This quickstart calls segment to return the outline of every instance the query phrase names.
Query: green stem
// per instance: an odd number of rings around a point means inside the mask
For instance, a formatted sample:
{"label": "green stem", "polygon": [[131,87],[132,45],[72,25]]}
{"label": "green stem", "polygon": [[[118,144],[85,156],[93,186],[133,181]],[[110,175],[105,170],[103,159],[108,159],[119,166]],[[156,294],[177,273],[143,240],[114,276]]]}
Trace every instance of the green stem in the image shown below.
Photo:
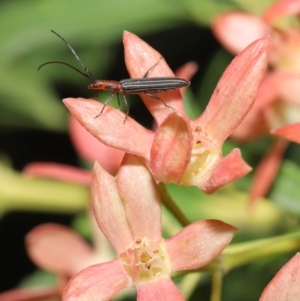
{"label": "green stem", "polygon": [[212,289],[210,301],[221,301],[222,292],[222,288],[223,272],[220,270],[216,270],[216,271],[212,273]]}
{"label": "green stem", "polygon": [[171,197],[168,192],[165,184],[163,183],[159,183],[158,185],[162,201],[162,202],[164,205],[173,215],[178,220],[180,224],[184,227],[190,224],[192,224],[180,209]]}
{"label": "green stem", "polygon": [[259,259],[268,257],[274,255],[284,254],[289,252],[298,251],[300,248],[300,232],[289,234],[280,236],[273,238],[257,240],[252,242],[239,243],[234,245],[228,246],[219,257],[213,261],[199,270],[203,271],[213,271],[221,269],[225,272],[227,272],[235,268],[255,261]]}

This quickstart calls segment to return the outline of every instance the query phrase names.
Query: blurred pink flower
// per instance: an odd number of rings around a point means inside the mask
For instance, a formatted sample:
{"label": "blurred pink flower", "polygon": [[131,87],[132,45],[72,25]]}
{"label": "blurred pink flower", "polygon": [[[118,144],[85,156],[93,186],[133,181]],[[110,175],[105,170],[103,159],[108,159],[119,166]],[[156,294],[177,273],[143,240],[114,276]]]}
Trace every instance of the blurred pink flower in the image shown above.
{"label": "blurred pink flower", "polygon": [[131,155],[126,155],[116,177],[110,176],[99,164],[95,163],[92,185],[92,205],[99,227],[111,244],[118,255],[117,259],[104,263],[96,264],[85,269],[71,279],[64,292],[63,300],[109,300],[124,288],[134,286],[137,290],[138,300],[173,300],[183,300],[182,296],[170,278],[171,272],[196,269],[215,259],[229,243],[234,235],[236,228],[220,221],[214,220],[208,220],[196,222],[186,227],[173,237],[169,239],[162,239],[161,210],[161,202],[157,185],[150,172],[138,157]]}
{"label": "blurred pink flower", "polygon": [[92,221],[92,228],[93,246],[91,246],[80,236],[76,232],[70,228],[59,224],[43,224],[36,227],[27,234],[26,239],[26,246],[30,259],[41,269],[56,275],[57,282],[56,286],[51,287],[47,286],[36,286],[23,289],[15,289],[0,294],[0,301],[44,301],[61,300],[63,291],[70,278],[84,268],[96,263],[103,262],[112,259],[112,250],[106,239],[100,231],[93,218]]}
{"label": "blurred pink flower", "polygon": [[290,261],[285,264],[270,282],[264,290],[259,300],[260,301],[300,301],[300,253],[297,253]]}
{"label": "blurred pink flower", "polygon": [[[107,106],[101,116],[95,118],[95,112],[101,112],[103,104],[92,100],[80,99],[65,99],[64,102],[71,112],[87,130],[103,143],[112,147],[143,157],[157,181],[175,183],[188,186],[192,185],[197,186],[205,192],[210,193],[232,181],[241,177],[252,169],[243,161],[239,150],[235,149],[225,157],[222,156],[222,146],[225,140],[240,123],[252,106],[267,65],[270,42],[268,37],[255,42],[237,56],[223,74],[204,113],[198,118],[190,121],[185,114],[182,99],[179,91],[170,91],[159,95],[172,110],[161,102],[145,94],[140,95],[145,104],[153,116],[158,126],[156,132],[148,131],[129,117],[123,125],[124,114],[118,110]],[[124,32],[125,59],[131,78],[141,77],[150,66],[154,65],[160,56],[154,49],[131,33]],[[150,76],[174,76],[164,61],[160,60],[159,64],[152,70]]]}
{"label": "blurred pink flower", "polygon": [[[300,29],[286,22],[284,26],[277,21],[281,18],[286,17],[297,17],[300,12],[300,0],[281,0],[272,5],[261,17],[242,12],[230,12],[219,15],[214,21],[212,25],[212,29],[216,36],[225,48],[235,54],[242,50],[245,46],[251,43],[255,40],[267,34],[271,36],[273,46],[270,52],[270,61],[269,63],[272,68],[263,81],[253,107],[245,118],[232,134],[231,138],[241,141],[248,141],[270,133],[280,132],[282,137],[286,138],[284,135],[285,131],[280,131],[280,127],[289,126],[300,121],[300,78],[299,74],[300,70]],[[276,175],[281,162],[282,156],[287,146],[284,142],[278,141],[273,149],[274,153],[269,152],[262,160],[256,173],[250,192],[250,196],[252,200],[266,194]]]}

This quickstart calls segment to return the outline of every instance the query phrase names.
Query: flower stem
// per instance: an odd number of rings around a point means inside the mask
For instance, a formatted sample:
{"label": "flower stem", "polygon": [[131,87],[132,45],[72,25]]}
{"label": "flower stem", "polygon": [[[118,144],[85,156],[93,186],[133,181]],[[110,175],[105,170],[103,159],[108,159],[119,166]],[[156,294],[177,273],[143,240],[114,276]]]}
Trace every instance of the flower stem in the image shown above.
{"label": "flower stem", "polygon": [[291,234],[284,235],[272,238],[258,240],[249,242],[241,243],[236,243],[238,244],[228,246],[219,257],[207,265],[199,269],[201,271],[209,271],[213,272],[221,269],[225,273],[226,273],[235,268],[253,262],[262,258],[265,258],[274,255],[284,254],[289,252],[298,251],[300,247],[300,232],[298,232]]}
{"label": "flower stem", "polygon": [[221,301],[222,284],[223,276],[223,272],[220,270],[216,270],[216,271],[212,273],[212,287],[211,296],[210,300],[213,301]]}
{"label": "flower stem", "polygon": [[165,184],[163,183],[159,183],[158,185],[162,201],[162,202],[164,205],[173,215],[179,222],[182,226],[186,226],[190,224],[192,224],[180,209],[171,197],[168,192]]}

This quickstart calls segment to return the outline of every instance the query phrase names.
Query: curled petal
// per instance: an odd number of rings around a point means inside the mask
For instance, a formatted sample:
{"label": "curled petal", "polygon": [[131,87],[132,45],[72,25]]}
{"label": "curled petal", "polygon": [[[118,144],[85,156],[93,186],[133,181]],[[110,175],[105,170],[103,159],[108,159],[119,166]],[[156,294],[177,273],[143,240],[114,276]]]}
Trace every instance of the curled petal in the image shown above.
{"label": "curled petal", "polygon": [[94,136],[103,143],[111,147],[141,156],[149,160],[149,150],[150,150],[153,138],[153,133],[140,125],[128,116],[124,123],[125,114],[114,108],[106,106],[102,114],[99,115],[103,107],[103,104],[93,100],[80,98],[74,99],[70,98],[68,99],[64,99],[64,103],[71,112],[82,125]]}
{"label": "curled petal", "polygon": [[278,18],[290,15],[298,15],[300,12],[300,1],[298,0],[282,0],[277,2],[268,9],[264,15],[264,19],[267,23],[271,24],[272,23]]}
{"label": "curled petal", "polygon": [[208,263],[217,257],[230,242],[234,235],[237,229],[234,227],[221,221],[215,220],[205,220],[196,222],[186,227],[176,235],[166,241],[166,247],[169,257],[172,271],[179,271],[183,270],[196,269],[201,267]]}
{"label": "curled petal", "polygon": [[226,49],[233,54],[237,54],[247,47],[250,44],[254,41],[265,36],[270,32],[270,28],[264,23],[262,19],[253,15],[245,13],[239,12],[229,12],[218,15],[213,21],[212,28],[214,33],[217,38]]}
{"label": "curled petal", "polygon": [[150,161],[150,168],[155,178],[156,179],[163,182],[172,182],[179,183],[190,159],[192,147],[193,136],[188,122],[178,113],[173,113],[168,116],[157,130],[154,139],[151,150]]}
{"label": "curled petal", "polygon": [[242,177],[251,171],[253,169],[241,158],[241,153],[239,149],[234,149],[225,157],[220,159],[218,163],[216,164],[211,176],[208,180],[202,183],[199,183],[199,187],[206,193],[212,193],[216,190],[225,185],[233,181]]}
{"label": "curled petal", "polygon": [[148,238],[152,241],[155,241],[161,239],[161,204],[159,192],[156,183],[147,167],[135,156],[131,155],[126,155],[121,166],[116,179],[118,190],[123,202],[127,220],[134,238],[134,240],[141,239],[146,236]]}
{"label": "curled petal", "polygon": [[272,134],[296,143],[300,144],[300,123],[296,123],[294,124],[288,125],[275,129],[271,131]]}
{"label": "curled petal", "polygon": [[118,254],[124,251],[128,247],[130,246],[134,239],[133,239],[127,220],[122,200],[119,195],[116,183],[114,177],[109,174],[96,162],[94,168],[92,185],[91,189],[92,195],[92,204],[95,216],[99,227]]}
{"label": "curled petal", "polygon": [[137,288],[137,300],[140,301],[165,301],[169,300],[176,301],[184,301],[183,297],[171,279],[167,276],[164,276],[159,278],[155,281],[149,282],[144,282],[138,285]]}
{"label": "curled petal", "polygon": [[300,272],[300,253],[297,253],[289,262],[284,265],[267,286],[263,292],[259,300],[262,301],[281,301],[285,300],[294,301],[299,301],[299,294]]}
{"label": "curled petal", "polygon": [[[124,32],[123,39],[125,54],[125,60],[127,68],[132,78],[138,78],[143,77],[146,72],[153,66],[158,63],[154,68],[150,70],[148,77],[173,77],[174,74],[163,59],[158,59],[162,56],[158,52],[138,37],[130,32]],[[140,94],[141,98],[159,125],[173,110],[167,107],[160,101],[144,94]],[[168,106],[184,114],[182,99],[179,91],[175,90],[157,94]]]}
{"label": "curled petal", "polygon": [[104,144],[99,141],[86,130],[77,120],[72,114],[70,120],[70,136],[72,140],[74,146],[79,154],[84,158],[89,161],[93,163],[96,159],[104,169],[114,175],[115,175],[121,163],[122,159],[125,153],[115,148],[112,148]]}
{"label": "curled petal", "polygon": [[131,281],[119,260],[115,260],[106,263],[94,265],[87,268],[83,270],[71,279],[65,289],[63,296],[63,301],[74,301],[72,300],[83,301],[90,300],[105,301],[109,300],[114,296],[120,291],[130,285],[131,285]]}
{"label": "curled petal", "polygon": [[256,41],[250,45],[236,57],[225,71],[220,79],[205,111],[195,122],[208,134],[211,139],[217,146],[221,146],[224,141],[241,122],[251,108],[253,104],[260,85],[266,70],[268,62],[268,56],[271,44],[270,39],[267,37]]}
{"label": "curled petal", "polygon": [[91,173],[78,168],[67,165],[55,163],[36,162],[28,164],[23,171],[26,175],[43,177],[67,181],[80,184],[90,185],[92,176],[91,177]]}
{"label": "curled petal", "polygon": [[92,255],[93,252],[89,246],[76,232],[69,228],[58,224],[45,224],[37,227],[30,231],[26,238],[26,245],[29,256],[36,265],[48,271],[64,275],[71,277],[80,270],[84,266],[83,263],[88,261]]}

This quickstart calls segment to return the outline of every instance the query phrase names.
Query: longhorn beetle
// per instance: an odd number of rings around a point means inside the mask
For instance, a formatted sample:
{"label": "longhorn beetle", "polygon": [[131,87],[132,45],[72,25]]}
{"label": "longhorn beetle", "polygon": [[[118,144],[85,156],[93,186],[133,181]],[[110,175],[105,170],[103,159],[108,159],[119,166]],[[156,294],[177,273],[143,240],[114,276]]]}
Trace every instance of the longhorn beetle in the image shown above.
{"label": "longhorn beetle", "polygon": [[161,101],[167,107],[174,109],[168,105],[158,96],[154,94],[170,91],[189,86],[190,82],[184,79],[176,77],[155,77],[149,78],[147,77],[151,69],[153,69],[159,62],[162,57],[160,57],[156,63],[146,71],[142,78],[124,79],[120,81],[108,80],[96,80],[89,70],[84,64],[75,51],[67,41],[55,31],[50,30],[56,35],[66,44],[85,71],[85,73],[72,66],[67,63],[60,61],[51,61],[41,64],[38,68],[38,70],[46,65],[56,63],[68,66],[92,81],[91,85],[88,85],[88,89],[93,90],[107,90],[112,92],[111,96],[106,100],[101,111],[95,118],[100,116],[103,112],[105,107],[109,104],[115,94],[117,95],[118,103],[120,107],[119,94],[122,94],[126,109],[126,115],[123,123],[124,124],[129,113],[129,106],[125,96],[127,94],[141,94],[143,93],[153,98]]}

